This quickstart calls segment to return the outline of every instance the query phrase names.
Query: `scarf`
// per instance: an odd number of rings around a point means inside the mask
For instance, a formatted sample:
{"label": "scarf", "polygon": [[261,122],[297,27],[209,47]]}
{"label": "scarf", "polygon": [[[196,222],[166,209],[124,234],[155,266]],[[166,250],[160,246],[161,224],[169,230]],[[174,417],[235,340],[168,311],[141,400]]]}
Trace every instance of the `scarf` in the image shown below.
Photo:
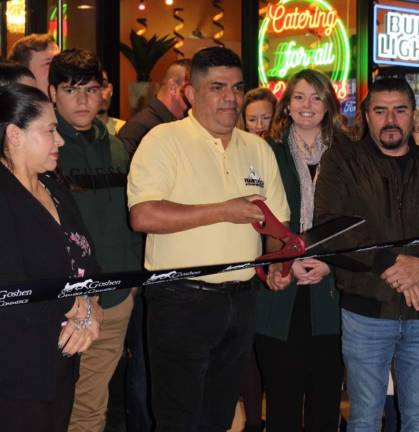
{"label": "scarf", "polygon": [[[290,130],[289,139],[289,145],[299,178],[300,182],[300,193],[301,197],[300,212],[300,231],[301,233],[311,228],[313,224],[315,186],[319,171],[321,158],[324,152],[328,148],[322,143],[321,134],[318,135],[313,145],[309,146],[298,134],[293,125]],[[312,179],[308,165],[317,165],[315,177]]]}

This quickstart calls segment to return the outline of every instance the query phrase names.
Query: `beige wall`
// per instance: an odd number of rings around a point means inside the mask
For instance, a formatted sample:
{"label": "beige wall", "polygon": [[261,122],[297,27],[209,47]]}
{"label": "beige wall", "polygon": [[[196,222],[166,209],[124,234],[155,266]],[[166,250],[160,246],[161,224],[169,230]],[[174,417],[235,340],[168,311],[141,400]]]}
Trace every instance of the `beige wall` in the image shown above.
{"label": "beige wall", "polygon": [[[181,15],[185,22],[181,32],[185,38],[185,44],[182,50],[186,57],[191,57],[197,50],[214,44],[211,38],[217,29],[212,23],[212,17],[218,12],[212,5],[212,0],[175,0],[175,6],[166,6],[164,0],[145,0],[147,8],[144,12],[138,10],[139,0],[120,0],[120,40],[129,44],[129,34],[131,29],[137,30],[142,27],[136,23],[137,18],[147,18],[148,29],[144,36],[149,37],[155,34],[161,37],[167,34],[173,35],[173,30],[178,21],[173,18],[173,7],[180,7],[185,8]],[[224,29],[223,43],[240,54],[241,48],[241,0],[224,0],[224,15],[223,21]],[[120,53],[120,116],[126,120],[131,114],[128,104],[128,82],[135,80],[136,76],[132,67],[125,57]],[[152,73],[152,81],[159,81],[169,63],[176,60],[176,55],[172,50],[160,59]],[[194,39],[192,35],[193,30],[200,30],[205,39]]]}

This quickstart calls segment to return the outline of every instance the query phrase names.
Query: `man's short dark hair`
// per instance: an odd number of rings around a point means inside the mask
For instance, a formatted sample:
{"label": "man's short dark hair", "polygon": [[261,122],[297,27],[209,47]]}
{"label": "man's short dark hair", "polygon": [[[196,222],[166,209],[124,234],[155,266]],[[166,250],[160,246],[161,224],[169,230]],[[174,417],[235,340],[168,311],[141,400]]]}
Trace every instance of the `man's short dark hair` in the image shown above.
{"label": "man's short dark hair", "polygon": [[197,82],[197,77],[208,74],[208,68],[217,67],[229,67],[242,69],[242,64],[238,55],[230,49],[222,47],[209,47],[199,51],[192,57],[191,74],[191,81],[194,86]]}
{"label": "man's short dark hair", "polygon": [[392,92],[394,91],[406,94],[411,105],[413,112],[416,108],[416,102],[414,93],[411,87],[406,80],[401,78],[388,77],[378,78],[371,84],[367,95],[361,103],[353,124],[351,130],[352,139],[356,141],[364,138],[369,131],[368,123],[366,118],[366,114],[369,108],[373,94],[383,92]]}
{"label": "man's short dark hair", "polygon": [[191,59],[187,58],[181,58],[183,59],[179,59],[172,62],[169,67],[175,65],[183,67],[189,70],[191,66]]}
{"label": "man's short dark hair", "polygon": [[171,63],[166,70],[164,75],[160,83],[161,86],[165,85],[169,79],[174,79],[178,85],[182,84],[185,81],[189,82],[190,78],[191,59],[180,59]]}
{"label": "man's short dark hair", "polygon": [[386,77],[376,79],[369,88],[368,94],[362,103],[362,108],[364,112],[368,110],[371,100],[373,94],[385,91],[390,92],[394,91],[406,94],[408,98],[411,105],[412,110],[416,110],[416,104],[415,95],[410,85],[405,79],[399,78]]}
{"label": "man's short dark hair", "polygon": [[29,63],[32,57],[32,51],[39,52],[43,51],[47,49],[50,43],[55,43],[54,37],[50,34],[41,34],[33,33],[16,41],[12,47],[9,56],[9,60],[11,60],[24,65],[24,66],[29,67]]}
{"label": "man's short dark hair", "polygon": [[103,77],[102,68],[99,60],[96,55],[90,51],[82,49],[68,49],[63,51],[52,59],[49,71],[49,83],[57,88],[60,83],[68,83],[71,85],[79,84],[83,85],[93,80],[97,81],[102,86]]}
{"label": "man's short dark hair", "polygon": [[4,86],[13,83],[17,82],[24,77],[29,78],[35,79],[34,75],[28,68],[21,64],[15,62],[9,61],[0,61],[0,86]]}

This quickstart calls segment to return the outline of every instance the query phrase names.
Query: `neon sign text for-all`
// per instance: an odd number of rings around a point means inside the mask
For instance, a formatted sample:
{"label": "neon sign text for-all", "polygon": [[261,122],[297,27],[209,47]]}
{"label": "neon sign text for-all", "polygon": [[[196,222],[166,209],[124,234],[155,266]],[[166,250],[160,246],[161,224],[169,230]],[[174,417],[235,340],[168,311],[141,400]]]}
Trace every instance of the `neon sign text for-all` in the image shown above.
{"label": "neon sign text for-all", "polygon": [[311,65],[329,65],[333,63],[335,59],[335,55],[333,53],[333,42],[327,42],[315,48],[311,49],[300,46],[299,48],[294,40],[289,42],[279,44],[275,52],[275,60],[273,68],[267,71],[267,75],[282,78],[286,76],[289,70],[301,66],[307,67]]}
{"label": "neon sign text for-all", "polygon": [[275,2],[271,1],[266,9],[266,14],[261,22],[259,32],[258,52],[259,76],[261,85],[269,87],[278,98],[285,89],[287,78],[292,74],[304,68],[317,67],[330,72],[330,77],[336,86],[338,98],[345,98],[347,93],[347,81],[350,69],[350,46],[347,31],[336,9],[327,0],[282,0]]}

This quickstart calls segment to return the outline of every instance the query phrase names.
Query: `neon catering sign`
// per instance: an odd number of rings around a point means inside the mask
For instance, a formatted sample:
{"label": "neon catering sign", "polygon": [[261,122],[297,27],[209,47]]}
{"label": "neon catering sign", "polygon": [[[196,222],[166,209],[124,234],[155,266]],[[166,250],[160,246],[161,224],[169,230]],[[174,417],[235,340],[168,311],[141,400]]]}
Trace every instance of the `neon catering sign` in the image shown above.
{"label": "neon catering sign", "polygon": [[266,10],[266,14],[261,23],[259,31],[259,45],[258,49],[259,77],[261,84],[268,87],[279,97],[285,87],[287,78],[304,68],[311,68],[322,69],[326,72],[331,71],[330,75],[339,99],[344,99],[346,95],[346,85],[350,69],[350,47],[347,32],[336,10],[330,4],[323,0],[283,0],[274,4],[270,3]]}

